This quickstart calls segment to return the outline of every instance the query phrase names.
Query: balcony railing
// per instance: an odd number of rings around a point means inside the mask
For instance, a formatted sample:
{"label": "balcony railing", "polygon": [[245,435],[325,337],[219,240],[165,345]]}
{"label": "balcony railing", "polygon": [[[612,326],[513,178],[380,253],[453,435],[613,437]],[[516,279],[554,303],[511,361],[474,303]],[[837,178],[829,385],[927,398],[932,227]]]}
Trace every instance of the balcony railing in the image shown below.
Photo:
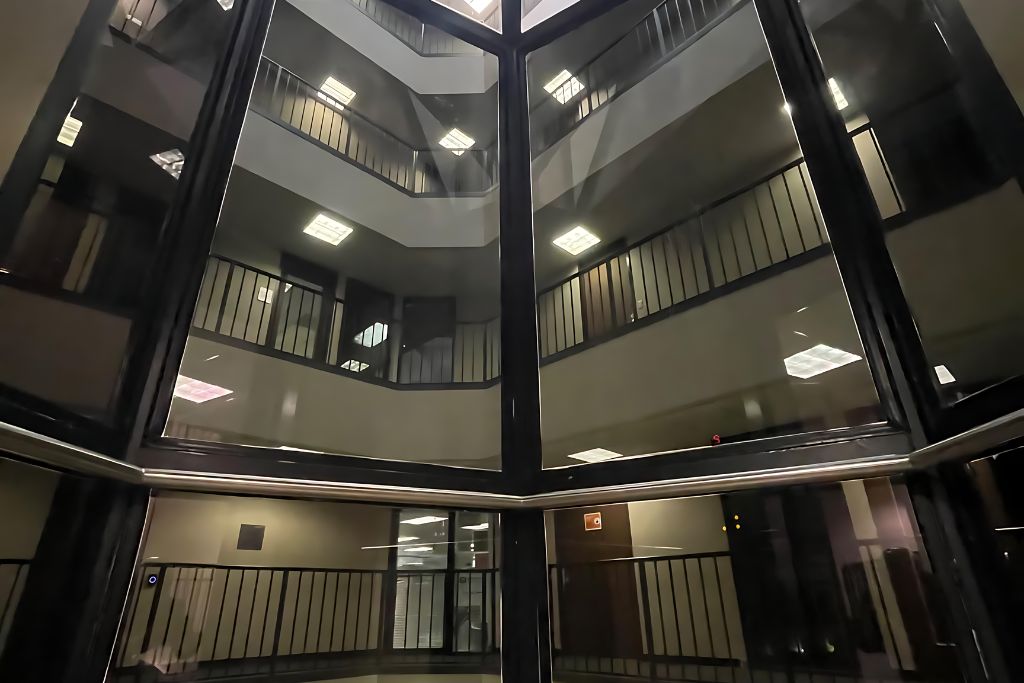
{"label": "balcony railing", "polygon": [[421,388],[432,385],[465,386],[492,382],[500,375],[500,329],[498,319],[480,322],[455,322],[451,335],[439,336],[413,349],[401,344],[403,321],[380,316],[365,324],[370,332],[357,345],[342,337],[364,333],[364,325],[346,326],[346,303],[331,292],[323,292],[221,256],[211,256],[208,261],[203,284],[192,321],[193,331],[203,331],[247,348],[376,383]]}
{"label": "balcony railing", "polygon": [[456,38],[445,32],[421,21],[379,0],[350,0],[352,4],[373,21],[421,55],[430,56],[483,55],[482,50]]}
{"label": "balcony railing", "polygon": [[273,61],[263,57],[258,73],[250,105],[253,110],[336,155],[360,167],[408,194],[434,196],[469,195],[487,192],[497,183],[497,155],[495,149],[470,149],[457,156],[447,149],[417,149],[361,114],[350,106],[337,104],[322,94],[319,89]]}
{"label": "balcony railing", "polygon": [[[828,237],[804,161],[801,157],[769,175],[608,256],[601,261],[540,291],[537,300],[539,348],[542,363],[547,363],[753,283],[784,268],[791,268],[829,253]],[[436,338],[415,348],[401,347],[402,320],[379,318],[384,338],[355,356],[343,351],[342,336],[362,331],[343,328],[345,301],[221,256],[211,256],[193,320],[193,327],[254,349],[370,381],[408,387],[467,386],[493,382],[500,378],[500,319],[455,323],[453,335]],[[865,167],[878,169],[869,180],[879,207],[892,207],[886,215],[900,225],[904,206],[870,125],[850,132]]]}
{"label": "balcony railing", "polygon": [[554,144],[594,112],[622,94],[664,63],[691,45],[744,4],[748,0],[665,0],[622,36],[572,73],[582,87],[563,103],[546,96],[531,112],[531,136],[535,152],[540,152]]}
{"label": "balcony railing", "polygon": [[498,650],[499,574],[497,569],[433,570],[420,571],[238,566],[203,564],[146,563],[140,568],[126,625],[115,655],[114,668],[117,673],[149,668],[168,676],[198,670],[239,673],[300,671],[351,666],[369,662],[383,670],[417,655],[425,671],[435,655],[453,661],[469,656],[465,662],[479,670]]}

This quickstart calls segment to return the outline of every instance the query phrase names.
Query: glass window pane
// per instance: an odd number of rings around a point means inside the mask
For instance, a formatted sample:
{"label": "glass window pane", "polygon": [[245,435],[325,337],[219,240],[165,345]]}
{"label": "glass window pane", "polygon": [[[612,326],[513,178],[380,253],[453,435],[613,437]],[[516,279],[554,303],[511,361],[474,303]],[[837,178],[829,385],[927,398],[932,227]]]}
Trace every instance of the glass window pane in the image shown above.
{"label": "glass window pane", "polygon": [[277,3],[196,308],[166,431],[168,435],[222,442],[497,469],[500,449],[500,388],[496,57],[477,51],[448,58],[385,49],[390,36],[383,26],[348,22],[356,8],[343,3]]}
{"label": "glass window pane", "polygon": [[831,250],[829,237],[752,4],[727,1],[660,5],[624,32],[621,22],[602,17],[529,56],[531,123],[544,463],[554,467],[751,439],[771,435],[859,425],[880,420],[878,399]]}
{"label": "glass window pane", "polygon": [[558,510],[546,513],[555,677],[567,679],[576,674],[584,681],[612,675],[670,681],[817,681],[853,683],[872,681],[920,680],[935,683],[963,680],[943,598],[928,559],[904,483],[872,478],[819,486]]}
{"label": "glass window pane", "polygon": [[[141,0],[106,4],[115,9],[107,21],[98,26],[93,40],[71,41],[79,21],[89,25],[101,4],[74,0],[40,8],[37,3],[7,2],[0,11],[0,82],[6,94],[0,114],[0,307],[6,320],[17,320],[0,335],[0,383],[96,420],[110,423],[136,321],[143,313],[156,254],[164,239],[163,226],[176,195],[180,171],[189,151],[189,142],[216,61],[237,12],[214,2]],[[77,81],[68,75],[85,64],[83,76]],[[53,100],[40,109],[48,89]]]}
{"label": "glass window pane", "polygon": [[0,656],[2,654],[12,627],[50,510],[61,475],[51,471],[0,458],[0,518],[6,521],[0,525]]}
{"label": "glass window pane", "polygon": [[894,0],[886,3],[859,1],[838,6],[827,0],[808,0],[800,3],[815,38],[835,95],[883,218],[887,244],[943,398],[949,402],[1024,373],[1020,349],[1024,342],[1024,297],[1020,297],[1020,262],[1024,255],[1024,193],[1021,168],[1024,161],[1024,57],[1019,47],[1024,23],[1020,2]]}
{"label": "glass window pane", "polygon": [[[455,672],[470,681],[496,681],[500,667],[497,619],[500,608],[498,570],[493,567],[451,567],[446,560],[455,538],[448,520],[455,512],[311,501],[161,492],[152,502],[151,521],[111,669],[116,681],[151,675],[189,681],[259,673],[268,680],[343,680],[351,677],[400,672],[443,683]],[[423,559],[422,563],[403,562],[403,551]],[[443,663],[446,674],[431,673]],[[497,515],[483,515],[493,526]]]}

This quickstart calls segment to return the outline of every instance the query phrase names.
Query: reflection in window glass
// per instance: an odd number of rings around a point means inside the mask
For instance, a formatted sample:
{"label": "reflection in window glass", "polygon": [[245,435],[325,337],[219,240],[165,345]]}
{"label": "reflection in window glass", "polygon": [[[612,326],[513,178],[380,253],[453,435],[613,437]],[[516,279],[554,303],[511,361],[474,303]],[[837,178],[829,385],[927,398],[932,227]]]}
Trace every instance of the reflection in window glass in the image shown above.
{"label": "reflection in window glass", "polygon": [[561,510],[546,513],[555,676],[569,678],[573,673],[587,679],[610,675],[664,681],[806,681],[841,682],[919,680],[935,683],[961,681],[956,650],[945,621],[945,607],[927,557],[905,486],[883,478],[820,486]]}
{"label": "reflection in window glass", "polygon": [[752,4],[723,0],[647,9],[628,3],[529,56],[536,266],[545,466],[563,466],[789,433],[859,425],[879,420],[878,400],[831,251],[829,239]]}
{"label": "reflection in window glass", "polygon": [[485,468],[499,467],[500,434],[496,57],[475,50],[452,57],[391,50],[392,30],[346,3],[297,2],[276,5],[192,325],[166,429],[167,435],[232,443]]}
{"label": "reflection in window glass", "polygon": [[60,476],[56,473],[5,459],[0,459],[0,519],[5,520],[0,526],[0,654],[2,654],[16,617],[19,605],[47,519]]}
{"label": "reflection in window glass", "polygon": [[[464,513],[309,501],[167,493],[153,499],[152,518],[129,608],[112,665],[112,680],[186,681],[259,674],[269,680],[343,680],[365,676],[404,673],[429,681],[441,665],[447,673],[435,679],[442,683],[453,673],[466,680],[497,681],[499,662],[499,581],[496,567],[454,567],[449,561],[455,538],[449,521]],[[487,523],[496,524],[495,515],[480,515]]]}
{"label": "reflection in window glass", "polygon": [[437,3],[455,11],[500,33],[501,29],[501,0],[432,0]]}
{"label": "reflection in window glass", "polygon": [[[144,309],[143,295],[188,151],[190,137],[216,61],[236,12],[213,1],[188,0],[120,2],[91,47],[71,47],[71,38],[89,2],[76,0],[48,6],[44,22],[36,3],[3,3],[0,24],[5,26],[0,77],[6,96],[0,118],[0,303],[4,316],[19,323],[0,338],[0,383],[92,418],[110,422],[135,317]],[[44,149],[28,144],[28,128],[35,120],[34,136],[45,117],[39,106],[51,85],[60,100]],[[88,64],[82,80],[68,89],[61,75],[73,65]]]}
{"label": "reflection in window glass", "polygon": [[1019,350],[1024,342],[1024,299],[1020,295],[1020,262],[1024,255],[1024,192],[1021,182],[1024,159],[1024,57],[1019,47],[1024,24],[1020,3],[950,0],[940,16],[937,4],[920,0],[838,3],[827,0],[808,0],[801,4],[833,86],[837,107],[842,111],[884,221],[887,243],[944,400],[952,401],[1023,373],[1024,364]]}

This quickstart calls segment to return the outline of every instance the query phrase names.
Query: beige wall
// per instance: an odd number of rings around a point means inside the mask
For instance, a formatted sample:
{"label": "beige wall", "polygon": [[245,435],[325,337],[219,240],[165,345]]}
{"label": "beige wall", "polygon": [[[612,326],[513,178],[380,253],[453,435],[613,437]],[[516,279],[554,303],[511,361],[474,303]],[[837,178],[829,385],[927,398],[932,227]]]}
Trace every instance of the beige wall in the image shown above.
{"label": "beige wall", "polygon": [[0,335],[0,383],[72,409],[94,414],[106,414],[116,387],[131,326],[129,319],[94,309],[8,287],[0,287],[0,309],[4,314],[8,329]]}
{"label": "beige wall", "polygon": [[3,106],[0,110],[0,182],[5,177],[11,162],[50,83],[89,0],[7,0],[0,5],[0,85],[4,94]]}
{"label": "beige wall", "polygon": [[[223,398],[196,405],[179,399],[173,400],[168,431],[177,435],[204,434],[233,442],[261,445],[285,445],[323,451],[379,458],[490,467],[498,467],[500,448],[500,385],[485,389],[399,390],[352,379],[330,372],[196,337],[190,338],[180,373],[235,390],[229,402]],[[204,360],[218,354],[212,362]]]}
{"label": "beige wall", "polygon": [[[53,495],[60,476],[54,472],[0,458],[0,521],[0,559],[33,559],[48,514]],[[0,595],[5,595],[0,587]]]}
{"label": "beige wall", "polygon": [[[146,560],[177,563],[232,564],[272,567],[328,567],[350,569],[384,569],[387,565],[387,549],[361,550],[363,546],[387,545],[390,534],[391,508],[385,507],[323,502],[178,493],[167,493],[154,497],[151,520],[143,556]],[[236,550],[240,523],[266,526],[263,549],[259,551]]]}
{"label": "beige wall", "polygon": [[656,556],[666,556],[729,551],[728,535],[722,529],[724,519],[720,496],[700,496],[694,497],[655,501],[629,503],[628,508],[634,555],[639,557]]}

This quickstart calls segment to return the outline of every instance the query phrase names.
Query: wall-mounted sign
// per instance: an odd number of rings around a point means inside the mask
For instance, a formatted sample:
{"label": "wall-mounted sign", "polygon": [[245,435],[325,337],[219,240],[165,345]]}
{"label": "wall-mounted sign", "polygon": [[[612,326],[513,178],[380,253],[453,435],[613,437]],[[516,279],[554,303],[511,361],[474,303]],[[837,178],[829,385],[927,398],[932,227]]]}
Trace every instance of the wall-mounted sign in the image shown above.
{"label": "wall-mounted sign", "polygon": [[584,513],[584,523],[585,531],[597,531],[602,529],[602,517],[600,512],[594,512],[590,513]]}

